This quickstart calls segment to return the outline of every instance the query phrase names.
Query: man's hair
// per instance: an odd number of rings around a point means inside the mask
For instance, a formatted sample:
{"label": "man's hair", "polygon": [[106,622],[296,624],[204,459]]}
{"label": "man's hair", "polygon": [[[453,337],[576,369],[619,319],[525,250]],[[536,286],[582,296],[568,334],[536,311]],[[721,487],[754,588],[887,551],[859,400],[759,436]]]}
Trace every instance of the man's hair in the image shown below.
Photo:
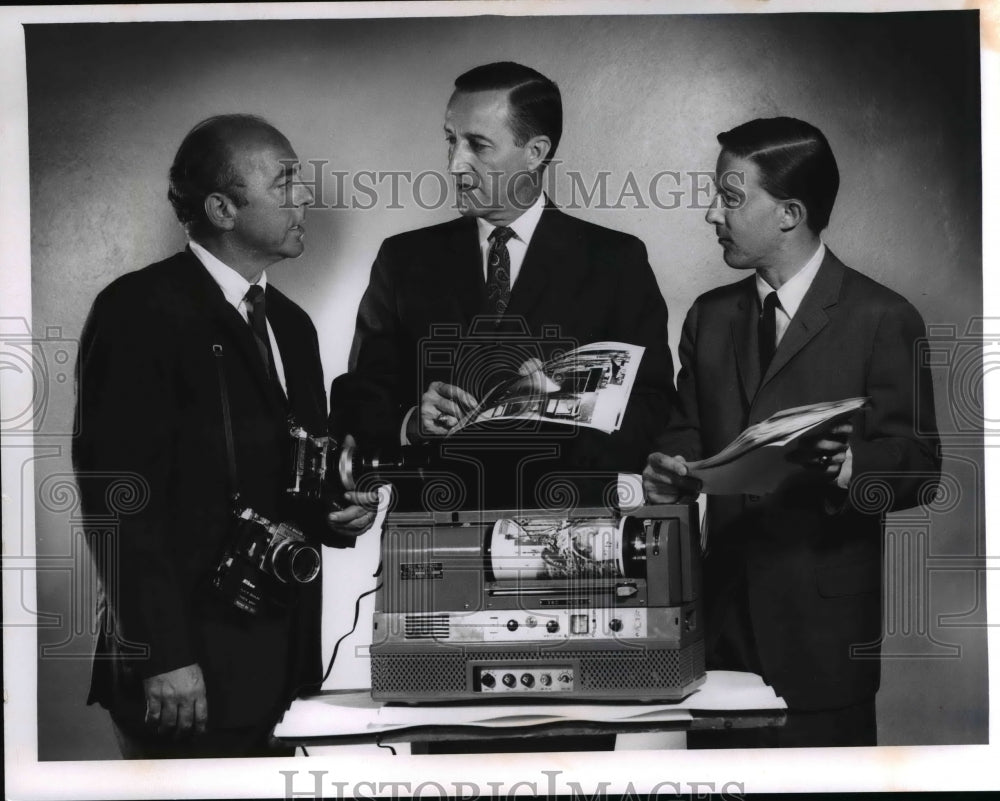
{"label": "man's hair", "polygon": [[762,187],[778,200],[798,199],[806,206],[808,227],[817,234],[827,227],[839,187],[839,171],[832,151],[826,138],[821,131],[811,124],[789,117],[754,119],[719,135],[717,139],[725,151],[737,157],[748,159],[758,166]]}
{"label": "man's hair", "polygon": [[234,164],[234,143],[252,133],[260,133],[285,141],[285,137],[263,118],[247,114],[227,114],[210,117],[194,126],[181,143],[169,172],[168,198],[178,219],[192,233],[204,231],[209,224],[204,211],[204,199],[212,193],[219,192],[229,197],[238,208],[247,203],[241,176]]}
{"label": "man's hair", "polygon": [[497,62],[473,68],[459,76],[455,82],[455,92],[472,92],[502,90],[508,91],[509,125],[517,145],[521,146],[534,136],[544,135],[550,139],[551,147],[543,163],[547,165],[554,155],[561,137],[562,127],[562,107],[560,91],[554,82],[532,68],[512,62]]}

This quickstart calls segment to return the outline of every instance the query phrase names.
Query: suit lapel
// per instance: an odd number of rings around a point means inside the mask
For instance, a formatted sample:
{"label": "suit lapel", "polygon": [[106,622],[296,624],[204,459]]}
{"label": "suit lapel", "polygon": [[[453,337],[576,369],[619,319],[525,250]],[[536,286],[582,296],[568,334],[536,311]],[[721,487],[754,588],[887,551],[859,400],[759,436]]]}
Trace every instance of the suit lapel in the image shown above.
{"label": "suit lapel", "polygon": [[757,326],[759,314],[755,286],[755,280],[752,276],[744,281],[741,294],[737,303],[737,313],[731,322],[731,334],[742,388],[748,405],[752,400],[760,383],[759,359],[757,341],[758,337]]}
{"label": "suit lapel", "polygon": [[573,252],[576,243],[567,239],[562,229],[563,214],[551,204],[547,204],[534,231],[517,279],[513,287],[506,316],[527,316],[544,297],[550,284],[566,287],[570,286],[572,280],[582,280],[586,277],[578,275],[574,278],[574,272],[582,271],[587,263],[585,253],[574,257]]}
{"label": "suit lapel", "polygon": [[277,391],[268,377],[250,328],[233,306],[227,301],[221,289],[201,263],[188,249],[184,266],[183,280],[190,285],[192,296],[199,299],[206,316],[213,320],[229,335],[229,340],[236,345],[237,357],[241,359],[268,402],[280,411],[284,401],[277,396]]}
{"label": "suit lapel", "polygon": [[474,218],[462,218],[455,226],[449,229],[447,239],[442,250],[442,265],[431,263],[430,267],[441,279],[440,284],[442,297],[453,298],[459,311],[457,316],[467,323],[486,306],[487,296],[477,226]]}
{"label": "suit lapel", "polygon": [[767,371],[761,381],[761,388],[781,372],[784,367],[829,323],[828,309],[838,303],[844,268],[838,259],[828,249],[820,268],[781,340]]}

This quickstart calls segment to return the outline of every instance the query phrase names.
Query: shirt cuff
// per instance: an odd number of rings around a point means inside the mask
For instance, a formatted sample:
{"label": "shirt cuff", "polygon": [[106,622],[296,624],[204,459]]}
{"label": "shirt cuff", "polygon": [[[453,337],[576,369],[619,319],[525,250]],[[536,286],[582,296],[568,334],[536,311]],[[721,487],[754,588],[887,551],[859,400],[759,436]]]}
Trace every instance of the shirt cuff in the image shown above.
{"label": "shirt cuff", "polygon": [[852,476],[853,464],[852,448],[848,446],[845,453],[845,461],[841,464],[841,468],[839,473],[835,480],[835,483],[839,488],[847,490]]}
{"label": "shirt cuff", "polygon": [[827,514],[832,516],[841,514],[847,508],[849,496],[847,492],[852,475],[853,467],[853,458],[850,446],[848,446],[845,456],[845,460],[841,465],[841,469],[832,485],[837,489],[831,489],[824,501],[824,509]]}
{"label": "shirt cuff", "polygon": [[403,419],[400,431],[400,444],[405,446],[413,444],[409,440],[407,434],[408,424],[411,418],[417,411],[417,407],[415,406],[409,409]]}

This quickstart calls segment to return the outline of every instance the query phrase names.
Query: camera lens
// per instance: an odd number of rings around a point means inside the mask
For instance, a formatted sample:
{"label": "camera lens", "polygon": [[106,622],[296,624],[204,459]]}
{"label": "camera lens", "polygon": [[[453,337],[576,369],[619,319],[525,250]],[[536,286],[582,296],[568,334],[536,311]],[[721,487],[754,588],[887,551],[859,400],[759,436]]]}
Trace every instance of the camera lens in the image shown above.
{"label": "camera lens", "polygon": [[308,583],[315,579],[320,570],[321,559],[318,551],[310,545],[299,543],[286,542],[278,546],[272,555],[271,564],[274,575],[284,582]]}

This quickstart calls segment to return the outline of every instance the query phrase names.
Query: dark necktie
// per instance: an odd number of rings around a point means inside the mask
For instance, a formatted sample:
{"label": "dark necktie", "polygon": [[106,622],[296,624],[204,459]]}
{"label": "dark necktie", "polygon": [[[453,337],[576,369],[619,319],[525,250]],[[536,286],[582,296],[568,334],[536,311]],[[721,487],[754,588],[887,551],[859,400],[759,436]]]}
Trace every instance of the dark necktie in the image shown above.
{"label": "dark necktie", "polygon": [[774,355],[776,347],[776,309],[779,304],[778,296],[776,291],[771,291],[764,299],[763,306],[758,323],[758,338],[760,369],[761,377],[765,374]]}
{"label": "dark necktie", "polygon": [[244,299],[246,304],[248,319],[251,328],[268,377],[277,382],[277,376],[270,344],[267,328],[265,309],[265,295],[264,290],[259,284],[254,284],[249,287]]}
{"label": "dark necktie", "polygon": [[506,227],[497,227],[491,233],[489,237],[491,244],[487,259],[487,292],[490,311],[498,315],[504,315],[509,302],[511,290],[510,271],[510,257],[506,242],[515,235],[513,229]]}

